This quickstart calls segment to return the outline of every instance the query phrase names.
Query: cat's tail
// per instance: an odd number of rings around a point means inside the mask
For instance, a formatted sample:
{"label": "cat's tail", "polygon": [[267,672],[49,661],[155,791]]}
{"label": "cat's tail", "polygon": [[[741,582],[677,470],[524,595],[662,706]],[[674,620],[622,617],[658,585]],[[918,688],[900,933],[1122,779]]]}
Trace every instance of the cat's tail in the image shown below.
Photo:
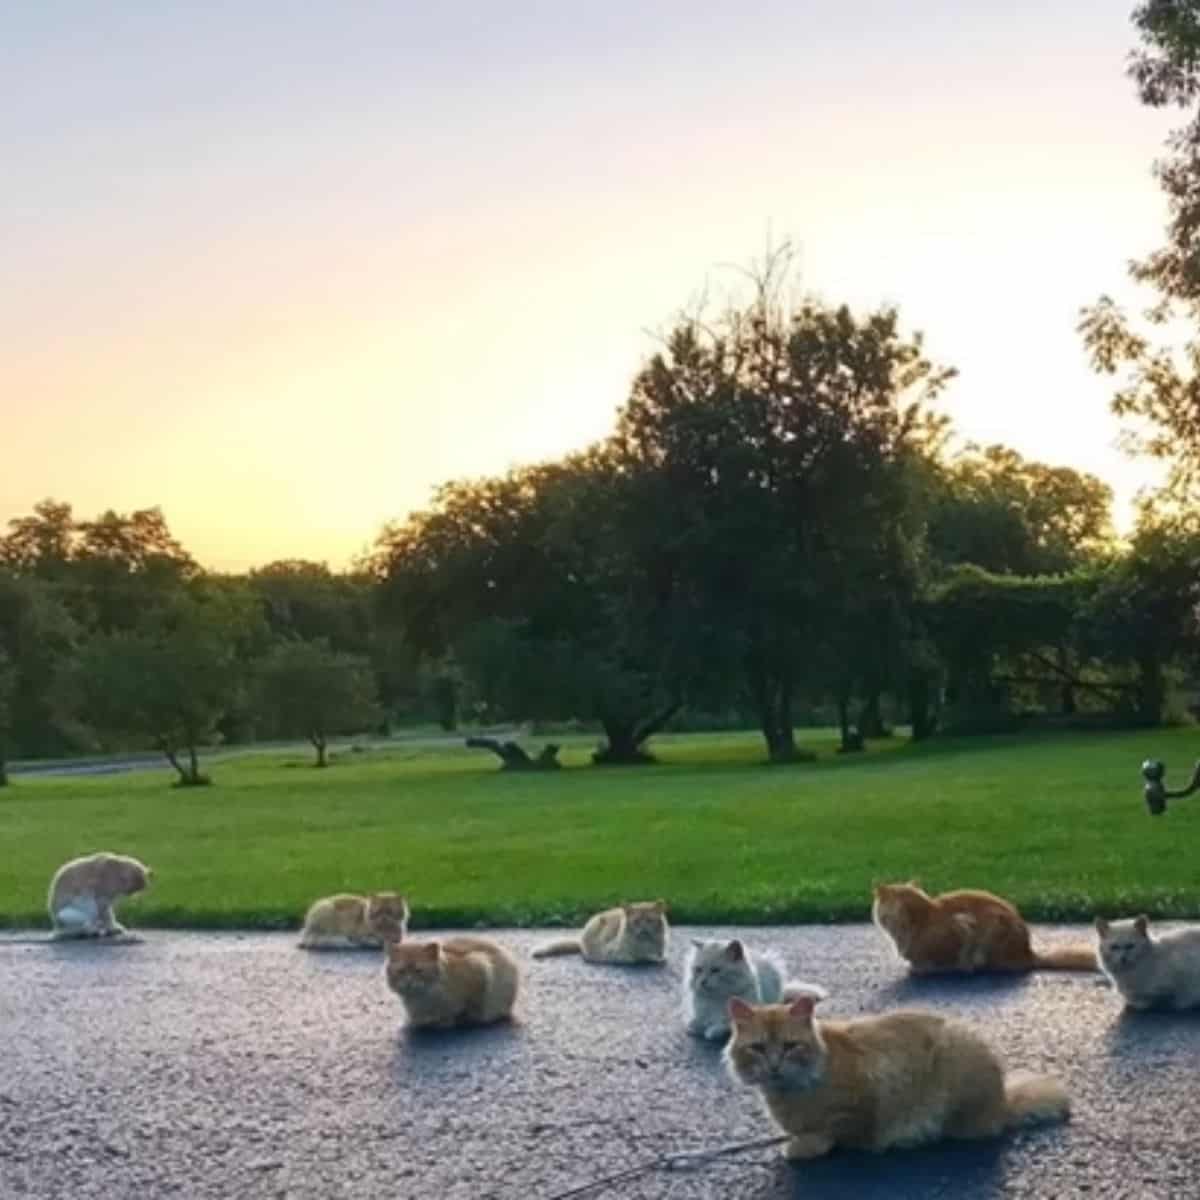
{"label": "cat's tail", "polygon": [[532,951],[532,958],[539,959],[549,957],[582,953],[581,942],[577,939],[563,939],[544,944]]}
{"label": "cat's tail", "polygon": [[1010,1129],[1027,1125],[1065,1121],[1069,1117],[1070,1103],[1068,1095],[1062,1084],[1051,1077],[1018,1071],[1008,1075],[1004,1080],[1007,1122]]}
{"label": "cat's tail", "polygon": [[1055,947],[1034,952],[1034,969],[1074,971],[1099,971],[1098,955],[1092,946],[1082,945]]}

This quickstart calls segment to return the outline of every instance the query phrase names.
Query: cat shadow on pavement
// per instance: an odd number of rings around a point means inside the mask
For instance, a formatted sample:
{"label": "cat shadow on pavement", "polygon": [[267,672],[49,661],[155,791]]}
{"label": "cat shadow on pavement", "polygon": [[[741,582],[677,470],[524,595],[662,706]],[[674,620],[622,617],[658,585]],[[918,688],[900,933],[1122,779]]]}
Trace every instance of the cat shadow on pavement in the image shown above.
{"label": "cat shadow on pavement", "polygon": [[1030,986],[1031,978],[1029,974],[1009,972],[992,972],[969,975],[956,975],[951,973],[926,975],[904,974],[874,991],[872,999],[883,1004],[904,1006],[937,1000],[959,1002],[985,999],[998,996],[1008,997],[1018,994]]}
{"label": "cat shadow on pavement", "polygon": [[1123,1057],[1142,1059],[1151,1054],[1174,1051],[1194,1057],[1200,1054],[1200,1010],[1175,1011],[1162,1009],[1140,1010],[1120,1008],[1115,1013],[1106,1033],[1106,1041],[1110,1053]]}

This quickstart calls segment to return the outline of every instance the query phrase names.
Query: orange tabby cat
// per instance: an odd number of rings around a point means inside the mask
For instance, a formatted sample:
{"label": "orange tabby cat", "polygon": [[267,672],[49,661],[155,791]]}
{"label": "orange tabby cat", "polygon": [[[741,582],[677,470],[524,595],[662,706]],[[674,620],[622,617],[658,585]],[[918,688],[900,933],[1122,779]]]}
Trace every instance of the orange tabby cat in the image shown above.
{"label": "orange tabby cat", "polygon": [[487,939],[459,935],[443,941],[388,943],[386,977],[387,985],[402,999],[412,1027],[447,1029],[461,1025],[481,1025],[509,1019],[519,990],[520,974],[516,960],[503,947]]}
{"label": "orange tabby cat", "polygon": [[307,912],[299,944],[302,949],[317,949],[339,947],[379,947],[386,943],[403,940],[406,932],[409,910],[405,897],[390,891],[364,896],[341,894],[317,900]]}
{"label": "orange tabby cat", "polygon": [[1035,951],[1031,944],[1030,930],[1014,905],[985,891],[962,890],[931,897],[914,883],[879,885],[874,889],[873,921],[888,936],[914,973],[997,971],[1021,972],[1042,969],[1093,971],[1100,969],[1095,950],[1087,945]]}
{"label": "orange tabby cat", "polygon": [[726,1051],[726,1065],[736,1080],[759,1089],[773,1118],[789,1137],[782,1153],[791,1160],[817,1158],[838,1147],[877,1151],[932,1142],[941,1138],[984,1139],[1030,1122],[1065,1120],[1070,1105],[1063,1087],[1048,1077],[1016,1073],[1006,1077],[1001,1063],[983,1040],[968,1027],[929,1012],[898,1012],[846,1021],[814,1021],[815,996],[804,994],[789,1005],[752,1006],[735,997],[728,1005],[734,1035]]}

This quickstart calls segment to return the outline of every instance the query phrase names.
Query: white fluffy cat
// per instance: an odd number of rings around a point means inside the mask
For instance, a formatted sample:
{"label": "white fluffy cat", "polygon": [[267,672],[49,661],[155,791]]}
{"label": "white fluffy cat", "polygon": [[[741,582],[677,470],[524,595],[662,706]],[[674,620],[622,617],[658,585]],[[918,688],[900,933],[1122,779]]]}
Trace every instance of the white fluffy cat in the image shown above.
{"label": "white fluffy cat", "polygon": [[752,1004],[775,1004],[807,994],[818,1000],[826,996],[825,990],[816,984],[784,980],[785,966],[780,956],[772,951],[761,952],[749,951],[739,939],[728,941],[693,939],[683,980],[683,1015],[688,1033],[710,1040],[724,1039],[732,1030],[727,1006],[734,997]]}
{"label": "white fluffy cat", "polygon": [[1200,928],[1188,928],[1165,933],[1156,938],[1151,937],[1146,916],[1130,920],[1110,922],[1097,918],[1095,924],[1099,940],[1099,959],[1103,969],[1131,1009],[1163,1008],[1180,1010],[1200,1007]]}

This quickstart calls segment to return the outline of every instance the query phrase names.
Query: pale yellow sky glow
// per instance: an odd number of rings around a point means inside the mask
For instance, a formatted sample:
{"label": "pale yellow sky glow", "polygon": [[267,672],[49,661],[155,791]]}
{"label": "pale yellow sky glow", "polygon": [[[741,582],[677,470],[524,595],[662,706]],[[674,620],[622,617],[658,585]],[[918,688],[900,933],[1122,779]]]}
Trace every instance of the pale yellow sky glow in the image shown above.
{"label": "pale yellow sky glow", "polygon": [[346,564],[388,521],[424,504],[437,482],[560,453],[604,434],[658,328],[706,282],[733,284],[716,266],[756,256],[770,227],[799,244],[804,284],[833,302],[895,302],[937,357],[962,371],[944,403],[962,435],[1101,474],[1127,502],[1153,472],[1119,454],[1106,383],[1090,375],[1074,327],[1078,308],[1104,291],[1125,295],[1124,263],[1159,240],[1164,214],[1149,170],[1170,121],[1139,108],[1121,69],[1132,40],[1126,0],[1019,2],[967,17],[947,0],[877,0],[847,15],[835,4],[690,5],[614,3],[604,15],[518,1],[504,21],[480,0],[429,13],[412,5],[351,4],[301,16],[275,2],[162,12],[150,5],[96,6],[86,28],[66,3],[0,19],[0,70],[17,90],[0,123],[10,155],[0,207],[0,394],[4,433],[0,520],[23,513],[45,495],[71,501],[81,514],[161,504],[176,535],[208,566],[231,570],[287,556]]}

